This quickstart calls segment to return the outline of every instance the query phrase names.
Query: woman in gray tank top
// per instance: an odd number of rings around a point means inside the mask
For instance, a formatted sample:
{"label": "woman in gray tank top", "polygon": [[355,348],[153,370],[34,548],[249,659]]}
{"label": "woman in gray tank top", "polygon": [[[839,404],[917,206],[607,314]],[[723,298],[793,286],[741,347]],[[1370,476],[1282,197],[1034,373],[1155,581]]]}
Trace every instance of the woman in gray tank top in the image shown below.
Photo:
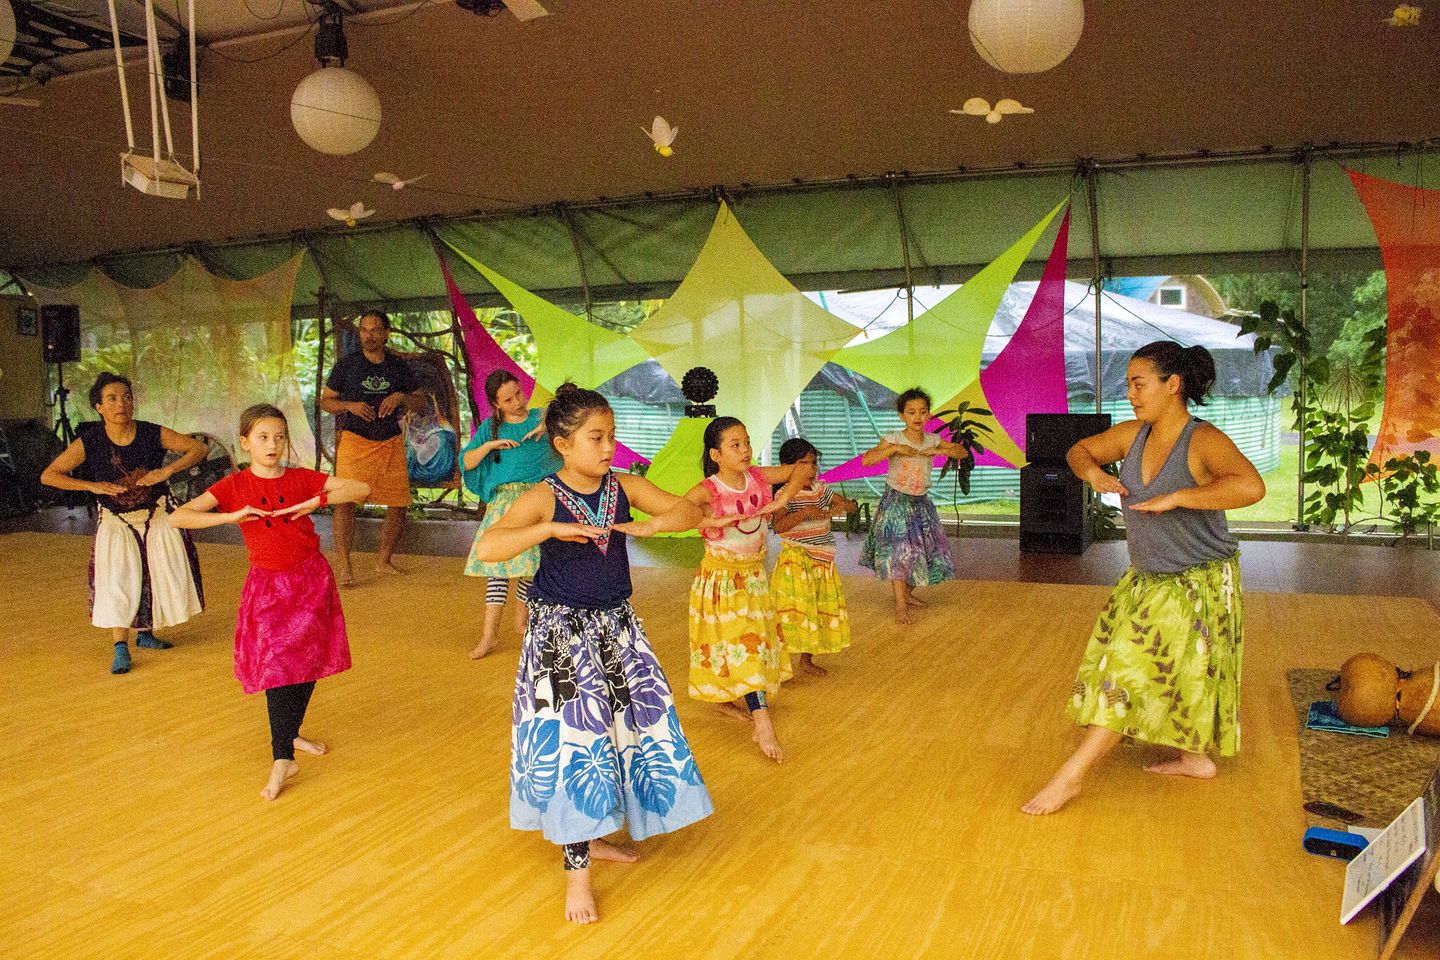
{"label": "woman in gray tank top", "polygon": [[[1239,747],[1238,705],[1243,641],[1243,614],[1238,548],[1226,525],[1224,512],[1261,501],[1266,488],[1256,469],[1223,432],[1188,413],[1188,403],[1201,404],[1215,379],[1214,361],[1205,348],[1158,341],[1135,352],[1127,370],[1128,397],[1137,417],[1077,443],[1067,455],[1071,469],[1098,492],[1121,495],[1131,562],[1097,622],[1080,665],[1067,712],[1086,731],[1078,748],[1022,810],[1037,815],[1055,812],[1080,792],[1084,775],[1124,737],[1168,748],[1171,755],[1146,767],[1150,772],[1210,779],[1218,772],[1209,750],[1231,757]],[[1124,460],[1118,479],[1103,471],[1104,465]]]}

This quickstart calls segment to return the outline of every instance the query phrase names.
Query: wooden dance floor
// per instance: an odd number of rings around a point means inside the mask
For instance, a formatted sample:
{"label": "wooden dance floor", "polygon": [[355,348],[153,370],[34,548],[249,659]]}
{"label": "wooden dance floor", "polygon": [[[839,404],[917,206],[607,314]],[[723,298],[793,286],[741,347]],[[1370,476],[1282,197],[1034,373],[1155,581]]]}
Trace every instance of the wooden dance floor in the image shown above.
{"label": "wooden dance floor", "polygon": [[[237,546],[201,545],[208,612],[166,635],[176,649],[136,652],[133,673],[110,677],[108,641],[87,624],[84,581],[88,538],[24,532],[0,537],[4,844],[0,846],[0,941],[7,955],[35,958],[355,958],[913,958],[1373,958],[1377,927],[1368,913],[1345,928],[1337,924],[1344,864],[1303,854],[1296,729],[1283,670],[1334,665],[1361,648],[1416,666],[1440,657],[1440,614],[1422,599],[1249,593],[1241,753],[1209,784],[1144,774],[1142,748],[1121,748],[1062,814],[1035,820],[1017,811],[1075,742],[1063,709],[1078,658],[1106,587],[963,581],[936,588],[916,624],[902,630],[888,620],[888,586],[855,577],[846,579],[856,645],[830,662],[831,677],[787,685],[773,711],[788,760],[780,767],[763,760],[740,724],[685,698],[687,569],[636,568],[636,604],[679,696],[680,713],[717,810],[707,821],[643,844],[640,864],[593,867],[602,922],[582,929],[564,922],[560,857],[553,845],[507,826],[510,696],[518,644],[507,621],[500,650],[484,662],[470,662],[483,591],[454,558],[409,557],[410,577],[367,581],[345,594],[355,669],[319,684],[305,732],[332,745],[328,757],[300,756],[301,773],[276,803],[258,797],[270,765],[264,698],[243,696],[230,670],[234,613],[246,560]],[[1440,955],[1434,894],[1401,952],[1412,959]]]}

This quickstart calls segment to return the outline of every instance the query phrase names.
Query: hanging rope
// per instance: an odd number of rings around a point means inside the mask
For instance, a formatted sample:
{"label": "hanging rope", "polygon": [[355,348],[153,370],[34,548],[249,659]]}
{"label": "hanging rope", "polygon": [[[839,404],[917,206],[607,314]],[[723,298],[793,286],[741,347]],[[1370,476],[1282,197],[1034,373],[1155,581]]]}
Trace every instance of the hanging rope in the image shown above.
{"label": "hanging rope", "polygon": [[905,293],[907,305],[907,323],[914,321],[914,289],[908,231],[899,190],[899,182],[894,174],[889,174],[889,183],[895,208],[900,235],[905,283]]}

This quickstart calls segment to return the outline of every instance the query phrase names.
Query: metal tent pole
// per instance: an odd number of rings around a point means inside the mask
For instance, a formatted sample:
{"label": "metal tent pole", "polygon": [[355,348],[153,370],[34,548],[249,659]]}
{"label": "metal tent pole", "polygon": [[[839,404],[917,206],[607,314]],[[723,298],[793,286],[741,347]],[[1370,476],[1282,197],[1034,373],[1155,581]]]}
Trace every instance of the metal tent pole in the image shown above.
{"label": "metal tent pole", "polygon": [[1302,166],[1302,204],[1301,209],[1299,322],[1304,334],[1302,341],[1305,348],[1296,350],[1298,359],[1297,398],[1298,412],[1297,518],[1296,530],[1308,530],[1309,525],[1305,520],[1305,483],[1307,399],[1306,378],[1306,355],[1308,348],[1308,297],[1309,277],[1308,260],[1312,162],[1310,151],[1306,148],[1300,155]]}
{"label": "metal tent pole", "polygon": [[1101,414],[1103,401],[1102,384],[1102,274],[1098,220],[1098,205],[1097,192],[1098,166],[1090,160],[1086,167],[1086,185],[1088,214],[1090,221],[1092,248],[1092,272],[1095,302],[1094,334],[1095,342],[1095,384],[1095,412]]}

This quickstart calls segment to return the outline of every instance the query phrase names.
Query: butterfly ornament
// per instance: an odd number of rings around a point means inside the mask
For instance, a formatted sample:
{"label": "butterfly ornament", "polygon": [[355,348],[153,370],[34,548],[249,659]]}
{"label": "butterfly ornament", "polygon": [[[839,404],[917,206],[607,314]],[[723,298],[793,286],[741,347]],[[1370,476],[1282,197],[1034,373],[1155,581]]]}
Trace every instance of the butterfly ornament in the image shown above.
{"label": "butterfly ornament", "polygon": [[376,182],[386,184],[395,190],[402,190],[407,186],[425,178],[429,174],[425,174],[407,179],[401,179],[396,173],[382,171],[374,174],[372,179]]}
{"label": "butterfly ornament", "polygon": [[1411,4],[1400,4],[1394,10],[1390,16],[1382,21],[1394,27],[1415,27],[1419,26],[1422,9],[1420,6]]}
{"label": "butterfly ornament", "polygon": [[960,110],[951,109],[948,113],[984,117],[989,124],[998,124],[1006,115],[1031,114],[1034,110],[1011,98],[1002,98],[997,101],[993,109],[985,98],[973,97],[966,101]]}
{"label": "butterfly ornament", "polygon": [[670,157],[673,153],[673,144],[678,134],[678,127],[672,127],[662,116],[656,116],[646,134],[652,142],[655,151],[663,157]]}
{"label": "butterfly ornament", "polygon": [[343,222],[348,227],[355,227],[359,221],[373,215],[375,211],[370,209],[366,209],[363,202],[357,201],[347,209],[331,208],[327,210],[328,215],[335,220]]}

